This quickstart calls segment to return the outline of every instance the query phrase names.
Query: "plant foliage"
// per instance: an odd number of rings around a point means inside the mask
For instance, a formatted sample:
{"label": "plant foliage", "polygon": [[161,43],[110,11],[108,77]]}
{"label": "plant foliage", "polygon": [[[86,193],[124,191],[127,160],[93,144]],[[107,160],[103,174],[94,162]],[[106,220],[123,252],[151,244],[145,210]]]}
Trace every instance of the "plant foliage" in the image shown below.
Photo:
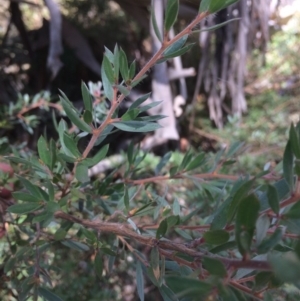
{"label": "plant foliage", "polygon": [[[156,122],[165,116],[139,117],[141,113],[158,104],[143,105],[149,94],[137,99],[120,119],[116,113],[119,105],[152,66],[162,60],[185,53],[191,46],[185,44],[194,27],[209,14],[225,7],[223,1],[202,1],[199,14],[193,22],[171,40],[164,34],[161,48],[139,73],[135,74],[135,65],[129,65],[125,52],[116,45],[113,51],[106,49],[102,65],[102,77],[103,91],[96,98],[86,85],[82,83],[83,111],[76,109],[66,95],[61,92],[61,106],[71,126],[63,119],[55,125],[59,137],[56,141],[43,136],[39,137],[36,153],[26,153],[19,147],[2,145],[1,154],[9,161],[15,172],[14,182],[13,203],[6,207],[7,214],[3,216],[8,247],[1,264],[8,283],[5,291],[12,291],[18,300],[38,300],[39,297],[49,301],[64,300],[62,292],[57,293],[55,276],[64,273],[53,265],[64,249],[86,254],[90,264],[91,277],[97,278],[101,283],[107,283],[113,272],[113,267],[122,259],[127,266],[135,269],[136,293],[140,300],[145,300],[145,284],[150,282],[157,287],[163,300],[247,300],[251,298],[259,300],[270,300],[267,290],[289,283],[299,288],[300,270],[300,251],[298,239],[300,231],[299,188],[300,124],[292,125],[283,158],[282,169],[277,171],[265,171],[253,176],[222,173],[223,168],[233,162],[241,146],[236,144],[213,155],[188,151],[179,162],[172,161],[172,153],[167,153],[151,170],[142,167],[148,155],[132,145],[128,148],[126,163],[118,170],[91,180],[89,168],[102,162],[107,156],[109,145],[102,145],[94,156],[90,151],[113,131],[148,132],[160,127]],[[179,1],[168,0],[165,18],[165,32],[169,31],[177,19]],[[39,97],[16,115],[30,129],[26,113],[38,102]],[[82,152],[78,146],[80,139],[88,134],[90,138],[89,143]],[[109,110],[104,104],[105,97],[111,102]],[[182,189],[186,184],[193,188],[189,192]],[[5,186],[8,180],[4,175],[1,180]],[[236,1],[226,1],[226,6]],[[118,171],[119,175],[117,179],[113,176]],[[102,299],[107,297],[103,291]],[[203,9],[204,3],[209,9]]]}

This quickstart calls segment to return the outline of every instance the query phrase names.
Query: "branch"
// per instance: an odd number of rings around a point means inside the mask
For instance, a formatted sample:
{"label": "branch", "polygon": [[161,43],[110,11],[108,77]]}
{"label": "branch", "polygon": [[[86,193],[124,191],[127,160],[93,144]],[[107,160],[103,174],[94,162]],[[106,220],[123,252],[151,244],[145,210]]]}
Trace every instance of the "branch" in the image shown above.
{"label": "branch", "polygon": [[55,218],[59,218],[70,221],[74,223],[80,224],[86,228],[90,228],[103,233],[111,234],[132,239],[143,245],[146,245],[151,247],[158,246],[159,250],[168,251],[180,252],[184,254],[189,255],[193,257],[195,261],[201,260],[205,256],[212,257],[221,261],[226,267],[235,269],[248,268],[248,269],[263,270],[270,271],[271,267],[267,261],[249,260],[241,260],[226,258],[218,256],[213,255],[209,253],[203,253],[193,249],[189,248],[186,244],[182,243],[175,243],[171,241],[167,240],[158,240],[151,236],[145,236],[138,234],[130,229],[127,225],[118,223],[92,221],[81,219],[63,212],[62,211],[58,211],[54,213]]}

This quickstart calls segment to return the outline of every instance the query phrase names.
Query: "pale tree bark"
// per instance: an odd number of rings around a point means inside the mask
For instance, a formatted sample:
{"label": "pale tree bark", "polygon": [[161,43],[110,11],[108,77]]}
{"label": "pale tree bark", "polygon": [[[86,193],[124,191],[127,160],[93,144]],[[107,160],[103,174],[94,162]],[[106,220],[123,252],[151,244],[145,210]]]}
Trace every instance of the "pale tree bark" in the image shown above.
{"label": "pale tree bark", "polygon": [[47,60],[47,66],[51,72],[51,78],[54,79],[63,65],[60,59],[60,55],[63,53],[62,38],[62,33],[61,35],[62,27],[62,18],[59,6],[54,0],[44,0],[45,3],[49,11],[51,20],[50,21],[50,37],[49,50]]}
{"label": "pale tree bark", "polygon": [[[150,110],[149,114],[157,114],[166,115],[167,117],[159,122],[162,128],[156,130],[153,136],[146,139],[143,145],[143,149],[148,149],[166,142],[169,140],[179,140],[179,136],[178,132],[176,128],[176,121],[173,109],[173,98],[171,90],[170,83],[168,75],[168,71],[167,62],[153,66],[152,93],[152,101],[164,101],[161,105]],[[164,2],[161,0],[153,0],[153,8],[156,18],[158,26],[162,33],[163,28],[164,12]],[[152,39],[152,50],[154,54],[161,46],[161,43],[157,37],[152,26],[150,28],[150,32]]]}

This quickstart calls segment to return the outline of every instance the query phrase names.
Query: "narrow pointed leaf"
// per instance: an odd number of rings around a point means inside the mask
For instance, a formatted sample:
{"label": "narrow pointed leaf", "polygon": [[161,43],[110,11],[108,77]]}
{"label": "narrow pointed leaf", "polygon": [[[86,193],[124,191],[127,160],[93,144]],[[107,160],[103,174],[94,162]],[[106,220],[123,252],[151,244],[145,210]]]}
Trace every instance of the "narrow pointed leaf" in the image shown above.
{"label": "narrow pointed leaf", "polygon": [[128,62],[127,57],[122,48],[120,51],[119,59],[120,65],[120,72],[123,78],[123,80],[127,81],[129,79],[129,75]]}
{"label": "narrow pointed leaf", "polygon": [[268,201],[271,208],[274,212],[274,213],[278,214],[279,212],[280,207],[279,204],[279,196],[276,188],[272,185],[268,185],[268,192],[267,190]]}
{"label": "narrow pointed leaf", "polygon": [[101,278],[102,278],[104,264],[103,266],[103,258],[101,252],[98,251],[95,257],[94,264],[95,271],[98,277]]}
{"label": "narrow pointed leaf", "polygon": [[91,127],[87,124],[80,118],[75,110],[70,106],[69,105],[64,98],[60,97],[60,99],[62,103],[62,105],[66,113],[66,114],[73,124],[79,128],[81,130],[86,132],[91,133],[92,131]]}
{"label": "narrow pointed leaf", "polygon": [[165,28],[166,32],[168,32],[174,24],[177,19],[178,12],[179,8],[179,0],[168,0],[167,3],[165,15]]}
{"label": "narrow pointed leaf", "polygon": [[88,166],[85,164],[81,162],[76,166],[75,175],[76,179],[81,182],[84,183],[88,182],[89,181],[88,172]]}
{"label": "narrow pointed leaf", "polygon": [[104,55],[102,65],[108,80],[112,85],[114,82],[114,71],[111,63],[107,57],[108,56]]}
{"label": "narrow pointed leaf", "polygon": [[112,123],[115,127],[121,130],[129,132],[149,132],[154,131],[162,126],[156,123],[151,123],[135,121],[127,121],[125,122],[116,122]]}
{"label": "narrow pointed leaf", "polygon": [[91,113],[93,109],[93,107],[92,99],[89,89],[86,84],[82,81],[81,85],[81,89],[83,100],[85,110],[89,110]]}
{"label": "narrow pointed leaf", "polygon": [[157,38],[158,38],[160,42],[163,42],[162,35],[159,28],[158,27],[158,26],[154,10],[153,5],[151,8],[151,20],[153,28]]}
{"label": "narrow pointed leaf", "polygon": [[140,261],[137,261],[136,268],[136,275],[137,289],[138,295],[140,299],[140,301],[144,301],[144,278],[142,269]]}
{"label": "narrow pointed leaf", "polygon": [[36,210],[40,209],[43,205],[40,204],[36,202],[32,202],[34,203],[30,203],[16,204],[11,206],[6,210],[9,212],[17,214],[25,214],[36,211]]}
{"label": "narrow pointed leaf", "polygon": [[50,301],[63,301],[63,299],[62,299],[58,296],[52,292],[47,289],[43,288],[44,287],[40,287],[39,286],[38,291],[39,296],[44,298],[45,300]]}
{"label": "narrow pointed leaf", "polygon": [[105,96],[111,101],[113,100],[113,87],[110,81],[107,76],[103,66],[102,64],[101,71],[101,75],[103,87]]}
{"label": "narrow pointed leaf", "polygon": [[293,190],[294,182],[294,176],[293,169],[294,161],[294,157],[291,144],[291,141],[289,140],[286,146],[283,157],[283,174],[285,179],[289,186],[291,191]]}
{"label": "narrow pointed leaf", "polygon": [[240,0],[202,0],[200,5],[199,12],[202,13],[204,12],[215,13],[229,6],[230,5],[235,3],[239,1]]}

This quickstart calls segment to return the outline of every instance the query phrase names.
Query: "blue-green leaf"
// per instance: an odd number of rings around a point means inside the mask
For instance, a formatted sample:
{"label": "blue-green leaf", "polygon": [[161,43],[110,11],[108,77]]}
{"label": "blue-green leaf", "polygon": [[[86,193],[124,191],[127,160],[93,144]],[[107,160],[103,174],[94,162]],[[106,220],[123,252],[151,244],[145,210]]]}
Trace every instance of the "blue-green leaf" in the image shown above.
{"label": "blue-green leaf", "polygon": [[87,124],[78,116],[78,112],[76,112],[76,110],[72,108],[66,100],[65,98],[60,97],[61,102],[66,114],[73,124],[79,128],[81,130],[86,132],[91,133],[92,131],[91,127]]}
{"label": "blue-green leaf", "polygon": [[212,13],[216,13],[216,12],[225,8],[232,4],[233,4],[239,1],[240,0],[202,0],[199,8],[199,12],[202,13],[207,12]]}
{"label": "blue-green leaf", "polygon": [[81,85],[81,89],[85,110],[92,112],[93,108],[93,104],[91,95],[89,89],[86,84],[82,81]]}
{"label": "blue-green leaf", "polygon": [[179,0],[168,0],[167,3],[165,15],[165,28],[166,32],[168,32],[174,24],[177,18],[179,7]]}
{"label": "blue-green leaf", "polygon": [[151,123],[136,121],[125,121],[123,122],[115,122],[111,124],[115,126],[115,127],[121,130],[129,132],[149,132],[154,131],[159,128],[161,128],[161,126],[159,124],[155,123]]}
{"label": "blue-green leaf", "polygon": [[8,207],[7,211],[12,213],[19,214],[25,214],[36,211],[36,210],[40,209],[43,205],[40,204],[35,202],[30,203],[16,204],[9,207]]}

